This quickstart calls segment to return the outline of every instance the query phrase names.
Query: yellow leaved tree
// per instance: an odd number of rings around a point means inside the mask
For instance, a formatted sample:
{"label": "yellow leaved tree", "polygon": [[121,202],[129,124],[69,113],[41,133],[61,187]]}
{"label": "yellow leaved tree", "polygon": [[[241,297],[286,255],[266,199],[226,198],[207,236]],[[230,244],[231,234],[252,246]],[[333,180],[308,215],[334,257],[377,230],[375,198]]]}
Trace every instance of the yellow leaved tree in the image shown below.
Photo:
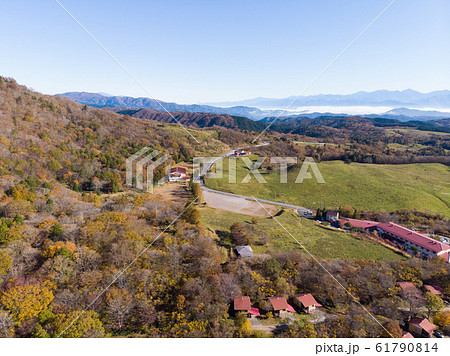
{"label": "yellow leaved tree", "polygon": [[52,291],[46,287],[43,287],[39,285],[23,285],[14,287],[2,293],[0,297],[0,302],[6,310],[7,309],[12,314],[15,321],[19,324],[24,321],[27,321],[39,315],[43,311],[47,310],[54,297]]}
{"label": "yellow leaved tree", "polygon": [[97,313],[93,311],[87,311],[83,312],[79,311],[75,311],[67,314],[57,314],[57,318],[55,318],[54,333],[54,337],[74,338],[89,337],[100,337],[104,336],[105,332],[101,321],[100,321]]}

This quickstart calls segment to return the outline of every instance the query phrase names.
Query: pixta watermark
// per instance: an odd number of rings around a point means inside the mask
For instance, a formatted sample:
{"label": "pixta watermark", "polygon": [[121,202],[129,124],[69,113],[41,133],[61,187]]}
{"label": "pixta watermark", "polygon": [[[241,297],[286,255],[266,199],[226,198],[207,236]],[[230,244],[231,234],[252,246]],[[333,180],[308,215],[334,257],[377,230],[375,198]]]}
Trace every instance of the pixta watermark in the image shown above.
{"label": "pixta watermark", "polygon": [[[169,154],[162,154],[162,152],[158,150],[153,150],[149,147],[145,147],[129,157],[126,161],[126,184],[131,187],[133,186],[137,189],[150,193],[153,193],[154,179],[154,173],[156,168],[172,158]],[[167,179],[167,171],[170,171],[172,165],[168,164],[166,168],[166,175],[156,183],[163,184]]]}
{"label": "pixta watermark", "polygon": [[[249,183],[253,179],[262,184],[268,183],[263,175],[268,171],[261,167],[267,159],[271,165],[278,166],[279,172],[279,183],[283,184],[288,183],[288,167],[298,163],[298,157],[259,157],[256,161],[252,161],[249,157],[240,157],[248,173],[238,182],[237,177],[237,159],[234,157],[229,157],[227,174],[229,183]],[[223,157],[195,157],[193,161],[193,181],[199,182],[203,179],[224,179],[224,162]],[[325,181],[316,163],[312,157],[306,157],[302,163],[294,183],[302,183],[306,179],[313,179],[313,175],[317,183],[323,184]]]}
{"label": "pixta watermark", "polygon": [[[160,185],[168,181],[177,181],[190,179],[186,169],[177,167],[172,169],[172,160],[170,154],[164,154],[160,151],[146,147],[129,157],[126,161],[126,184],[139,190],[153,194],[153,185]],[[245,184],[254,181],[261,184],[268,183],[263,175],[267,173],[267,168],[262,168],[263,164],[268,160],[270,163],[271,167],[278,167],[279,173],[278,175],[280,184],[288,183],[288,171],[290,166],[295,165],[299,163],[297,157],[259,157],[256,161],[252,161],[249,157],[238,157],[245,164],[246,175],[238,181],[237,157],[227,156],[228,160],[227,179],[229,183],[240,183]],[[203,183],[204,179],[225,179],[224,162],[224,156],[217,157],[193,157],[192,178],[195,183]],[[317,183],[323,184],[325,181],[316,163],[312,157],[306,157],[301,165],[294,183],[302,183],[307,179],[315,179]],[[155,182],[154,176],[156,168],[165,164],[165,172],[164,176]]]}

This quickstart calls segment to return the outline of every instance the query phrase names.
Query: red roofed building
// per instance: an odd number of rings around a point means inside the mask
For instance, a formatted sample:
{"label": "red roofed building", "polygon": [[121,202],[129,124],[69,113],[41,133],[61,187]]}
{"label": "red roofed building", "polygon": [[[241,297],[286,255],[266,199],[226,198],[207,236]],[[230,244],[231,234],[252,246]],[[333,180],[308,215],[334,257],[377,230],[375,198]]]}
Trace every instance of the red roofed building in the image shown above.
{"label": "red roofed building", "polygon": [[378,223],[377,228],[380,237],[388,239],[398,245],[404,247],[411,252],[414,246],[424,257],[431,258],[438,256],[439,257],[445,259],[446,262],[449,262],[450,245],[445,244],[441,242],[401,226],[394,223]]}
{"label": "red roofed building", "polygon": [[415,295],[419,294],[420,296],[420,290],[411,282],[397,282],[398,286],[402,289],[401,290],[404,294]]}
{"label": "red roofed building", "polygon": [[307,293],[302,293],[294,296],[294,303],[307,313],[309,313],[313,311],[317,307],[321,307],[322,305],[318,303],[312,295],[313,294]]}
{"label": "red roofed building", "polygon": [[260,313],[258,308],[251,307],[253,308],[250,308],[249,314],[251,317],[255,317],[260,316]]}
{"label": "red roofed building", "polygon": [[284,297],[269,297],[269,302],[270,302],[274,312],[274,315],[279,316],[281,317],[285,315],[289,312],[295,312],[295,311],[291,305],[289,305]]}
{"label": "red roofed building", "polygon": [[169,181],[175,181],[186,180],[187,178],[187,172],[185,168],[179,167],[173,167],[175,168],[171,168],[169,175]]}
{"label": "red roofed building", "polygon": [[442,288],[440,286],[436,285],[424,285],[425,290],[433,294],[438,296],[442,296],[444,294]]}
{"label": "red roofed building", "polygon": [[258,308],[252,308],[250,298],[247,296],[240,296],[242,297],[238,297],[234,298],[234,306],[233,308],[235,313],[242,313],[247,315],[248,316],[252,317],[256,316],[260,316],[260,313]]}
{"label": "red roofed building", "polygon": [[251,302],[249,297],[247,296],[240,296],[242,297],[238,297],[234,298],[234,310],[236,311],[240,311],[247,312],[250,310],[251,306]]}
{"label": "red roofed building", "polygon": [[326,221],[337,222],[339,219],[339,212],[333,211],[327,211],[326,214]]}
{"label": "red roofed building", "polygon": [[339,220],[339,224],[341,228],[347,227],[349,223],[352,227],[361,229],[367,231],[376,231],[376,226],[380,223],[376,222],[367,220],[362,220],[347,218],[343,218]]}
{"label": "red roofed building", "polygon": [[434,334],[433,333],[437,328],[436,326],[431,323],[428,319],[424,318],[414,318],[410,320],[409,325],[409,330],[412,334],[417,336],[420,337],[430,337]]}
{"label": "red roofed building", "polygon": [[450,246],[444,243],[394,223],[381,223],[370,221],[346,218],[341,218],[339,222],[341,228],[345,228],[347,223],[353,227],[362,229],[369,232],[376,231],[380,237],[386,239],[410,252],[420,252],[423,257],[428,258],[438,257],[444,259],[448,264],[450,261]]}
{"label": "red roofed building", "polygon": [[402,338],[414,338],[414,336],[409,332],[407,332],[403,331],[402,336]]}

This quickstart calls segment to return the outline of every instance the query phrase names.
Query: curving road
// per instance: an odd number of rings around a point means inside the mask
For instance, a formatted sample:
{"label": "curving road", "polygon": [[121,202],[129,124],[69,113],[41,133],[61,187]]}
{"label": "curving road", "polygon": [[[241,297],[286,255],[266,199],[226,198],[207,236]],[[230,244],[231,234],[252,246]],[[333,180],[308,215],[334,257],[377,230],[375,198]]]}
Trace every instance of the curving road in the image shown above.
{"label": "curving road", "polygon": [[[211,192],[237,198],[250,200],[253,201],[257,201],[262,203],[269,204],[291,209],[297,210],[298,214],[303,217],[311,217],[312,211],[303,207],[273,201],[247,196],[226,192],[211,189],[205,186],[201,177],[206,175],[207,173],[216,162],[223,158],[231,156],[235,151],[244,148],[240,147],[229,151],[218,157],[217,157],[210,161],[205,163],[204,164],[199,177],[195,179],[200,185],[202,190],[207,192]],[[262,144],[254,146],[248,147],[246,148],[266,146],[270,144],[270,142],[263,142]]]}

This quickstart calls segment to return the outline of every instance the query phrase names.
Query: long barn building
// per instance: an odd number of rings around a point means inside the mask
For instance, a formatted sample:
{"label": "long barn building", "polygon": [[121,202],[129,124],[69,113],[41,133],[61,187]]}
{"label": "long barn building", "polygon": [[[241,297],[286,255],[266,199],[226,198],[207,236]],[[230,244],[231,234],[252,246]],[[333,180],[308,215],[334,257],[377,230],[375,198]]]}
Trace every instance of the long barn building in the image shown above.
{"label": "long barn building", "polygon": [[376,231],[380,237],[390,241],[410,252],[416,250],[422,254],[426,258],[430,258],[439,257],[443,259],[447,262],[450,262],[450,245],[444,243],[394,223],[380,223],[372,221],[359,220],[355,219],[344,218],[339,220],[340,227],[344,227],[350,224],[350,226],[355,227],[368,232]]}

